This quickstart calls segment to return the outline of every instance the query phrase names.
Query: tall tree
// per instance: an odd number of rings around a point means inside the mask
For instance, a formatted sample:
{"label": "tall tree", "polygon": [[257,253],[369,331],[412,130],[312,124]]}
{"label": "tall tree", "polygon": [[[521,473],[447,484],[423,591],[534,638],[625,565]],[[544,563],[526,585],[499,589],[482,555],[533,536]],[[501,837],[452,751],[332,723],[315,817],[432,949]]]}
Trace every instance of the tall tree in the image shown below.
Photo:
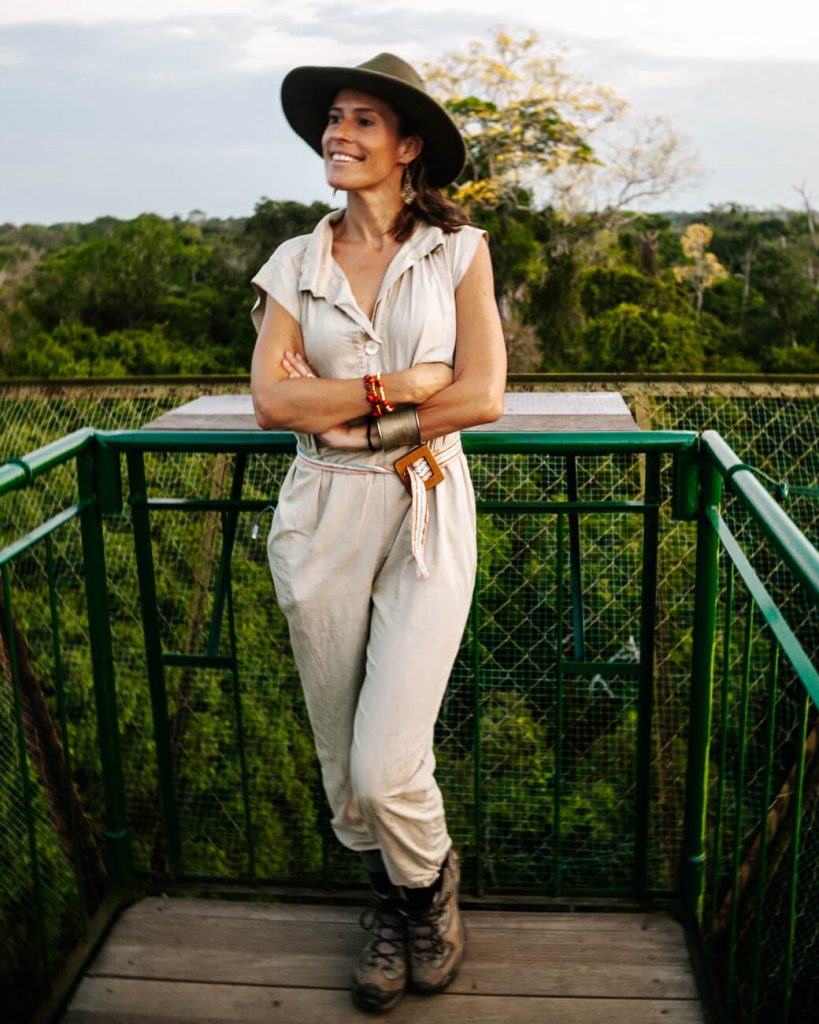
{"label": "tall tree", "polygon": [[713,230],[705,224],[695,223],[688,226],[679,243],[688,262],[674,267],[675,276],[678,281],[689,285],[693,290],[696,314],[698,320],[701,313],[705,291],[717,281],[728,276],[727,272],[715,255],[708,250],[714,234]]}
{"label": "tall tree", "polygon": [[640,200],[655,199],[680,183],[694,168],[679,139],[660,117],[641,123],[630,116],[628,103],[609,87],[585,79],[569,71],[564,50],[546,51],[534,30],[517,37],[499,28],[489,42],[473,39],[464,51],[452,51],[426,69],[431,90],[443,101],[458,124],[466,141],[468,161],[454,198],[469,205],[550,203],[568,216],[581,212],[622,210]]}
{"label": "tall tree", "polygon": [[[564,50],[548,51],[533,30],[516,37],[500,28],[488,41],[474,40],[462,51],[445,54],[439,63],[427,66],[427,81],[457,122],[467,143],[467,164],[454,189],[454,198],[465,206],[475,221],[490,228],[494,254],[513,249],[515,275],[508,274],[509,266],[498,266],[497,292],[506,334],[514,342],[510,347],[510,368],[524,370],[577,363],[578,316],[577,273],[588,260],[599,233],[633,217],[624,208],[638,198],[656,198],[678,181],[688,164],[678,139],[656,120],[645,134],[628,118],[628,104],[608,87],[585,80],[568,69]],[[544,346],[539,367],[526,323],[536,323]]]}

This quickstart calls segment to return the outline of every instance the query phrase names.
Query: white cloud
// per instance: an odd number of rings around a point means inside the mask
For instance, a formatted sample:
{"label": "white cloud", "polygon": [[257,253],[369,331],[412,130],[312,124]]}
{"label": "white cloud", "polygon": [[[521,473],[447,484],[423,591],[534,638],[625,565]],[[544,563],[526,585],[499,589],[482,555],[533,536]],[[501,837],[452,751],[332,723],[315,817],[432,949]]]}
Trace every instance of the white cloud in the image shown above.
{"label": "white cloud", "polygon": [[0,9],[0,24],[45,23],[43,22],[93,24],[116,21],[154,21],[168,18],[253,13],[274,5],[266,5],[258,0],[9,0]]}
{"label": "white cloud", "polygon": [[357,63],[362,59],[359,55],[360,51],[349,47],[322,33],[310,34],[299,34],[267,25],[254,28],[237,46],[237,55],[231,63],[236,70],[256,73],[285,68],[304,63],[339,64]]}
{"label": "white cloud", "polygon": [[[352,20],[360,27],[368,20],[371,36],[391,21],[403,24],[396,34],[398,45],[406,34],[414,38],[413,22],[434,17],[449,27],[458,22],[461,39],[481,30],[480,22],[502,21],[535,27],[548,39],[564,36],[588,36],[644,52],[673,58],[693,57],[743,60],[769,58],[786,60],[815,59],[819,50],[819,5],[805,4],[803,0],[779,0],[773,10],[767,0],[687,0],[686,6],[660,4],[653,0],[629,0],[624,4],[613,4],[608,0],[575,0],[570,4],[544,6],[540,0],[510,0],[499,10],[498,0],[417,0],[391,8],[379,0],[348,0],[343,9],[324,0],[302,0],[298,4],[277,0],[7,0],[0,9],[0,25],[42,22],[93,24],[116,21],[151,22],[193,18],[202,19],[228,15],[248,19],[258,33],[283,29],[270,54],[286,54],[285,64],[300,60],[299,50],[287,50],[286,32],[326,40],[326,59],[334,61],[336,53],[346,53],[345,42],[356,43],[354,38],[345,37],[345,24]],[[257,60],[270,67],[269,60],[251,40],[249,61]],[[435,29],[426,28],[425,49],[437,49]],[[307,29],[312,21],[312,33],[294,29],[294,22]],[[366,33],[358,42],[367,42]]]}
{"label": "white cloud", "polygon": [[[162,0],[163,18],[156,19],[156,0],[140,0],[141,20],[132,4],[29,0],[25,10],[45,16],[58,10],[65,20],[2,26],[10,0],[0,0],[0,114],[8,156],[0,166],[0,221],[86,219],[105,213],[128,215],[149,207],[168,214],[199,206],[212,213],[246,213],[261,194],[302,200],[329,199],[319,160],[287,129],[279,108],[278,89],[282,73],[296,64],[354,64],[382,50],[394,50],[414,63],[437,59],[473,36],[488,41],[498,13],[480,14],[489,0],[468,0],[473,14],[465,18],[461,0],[445,0],[433,11],[433,0],[416,0],[411,19],[398,0],[384,0],[374,15],[374,0],[348,0],[342,12],[333,0],[305,0],[299,5],[236,0]],[[794,29],[790,59],[771,61],[692,59],[647,52],[639,31],[615,30],[604,18],[587,20],[581,32],[555,30],[555,18],[569,25],[574,8],[549,13],[541,23],[517,0],[506,16],[513,33],[535,22],[547,50],[563,39],[568,47],[568,70],[614,87],[642,115],[664,114],[689,139],[713,177],[674,204],[693,209],[732,199],[763,207],[796,203],[792,185],[804,180],[815,193],[819,186],[810,176],[819,165],[819,135],[806,129],[805,114],[816,104],[818,62],[791,59],[805,39]],[[697,27],[698,0],[692,0],[685,25],[666,47]],[[78,18],[101,10],[134,20],[82,23]],[[575,0],[577,10],[598,10],[593,0]],[[51,158],[42,161],[44,138]]]}

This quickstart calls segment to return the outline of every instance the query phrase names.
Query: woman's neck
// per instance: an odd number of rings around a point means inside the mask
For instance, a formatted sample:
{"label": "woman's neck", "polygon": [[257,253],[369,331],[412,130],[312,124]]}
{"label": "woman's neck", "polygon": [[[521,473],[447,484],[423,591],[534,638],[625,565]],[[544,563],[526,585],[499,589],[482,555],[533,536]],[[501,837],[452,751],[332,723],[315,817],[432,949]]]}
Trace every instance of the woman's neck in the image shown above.
{"label": "woman's neck", "polygon": [[392,240],[391,231],[401,207],[401,198],[396,195],[370,195],[360,192],[349,192],[346,212],[337,224],[334,234],[336,239],[352,243],[364,244],[373,249],[380,250]]}

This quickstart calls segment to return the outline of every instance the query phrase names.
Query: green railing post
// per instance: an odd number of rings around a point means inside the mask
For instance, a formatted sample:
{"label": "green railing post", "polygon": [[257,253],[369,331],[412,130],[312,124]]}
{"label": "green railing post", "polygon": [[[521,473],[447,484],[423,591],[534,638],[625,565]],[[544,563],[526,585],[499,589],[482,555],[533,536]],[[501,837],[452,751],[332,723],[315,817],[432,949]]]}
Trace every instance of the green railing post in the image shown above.
{"label": "green railing post", "polygon": [[707,515],[707,510],[718,508],[722,494],[722,478],[710,461],[703,459],[701,471],[700,507],[697,521],[696,564],[689,714],[689,730],[684,822],[680,870],[680,894],[682,911],[690,923],[701,924],[705,879],[705,828],[706,822],[709,754],[718,590],[719,586],[718,536]]}
{"label": "green railing post", "polygon": [[[230,570],[238,520],[238,512],[232,507],[229,511],[222,513],[221,522],[222,549],[217,572],[217,577],[207,647],[207,656],[216,657],[219,653],[221,630],[226,594],[227,590],[230,585]],[[230,503],[237,503],[241,498],[247,462],[247,453],[239,452],[236,456],[230,495]]]}
{"label": "green railing post", "polygon": [[635,767],[635,844],[634,867],[635,891],[639,899],[645,899],[648,883],[648,858],[650,814],[655,671],[655,647],[657,616],[657,582],[659,537],[660,477],[660,457],[655,452],[646,455],[641,586],[639,696]]}
{"label": "green railing post", "polygon": [[176,797],[174,763],[170,730],[166,682],[163,661],[147,493],[147,486],[143,453],[139,451],[128,451],[127,460],[132,520],[143,629],[157,763],[158,787],[165,828],[166,856],[170,875],[181,874],[181,844],[179,818]]}
{"label": "green railing post", "polygon": [[564,607],[563,595],[564,557],[564,519],[562,513],[556,516],[557,555],[556,561],[556,678],[555,729],[554,751],[553,804],[552,828],[553,840],[552,861],[553,867],[552,892],[554,896],[560,895],[561,873],[561,807],[564,758],[564,690],[563,667]]}
{"label": "green railing post", "polygon": [[124,780],[122,769],[111,630],[108,606],[108,594],[101,507],[97,499],[96,485],[106,468],[97,462],[97,445],[78,453],[77,462],[79,498],[83,506],[80,514],[84,576],[91,647],[91,655],[102,778],[105,801],[105,860],[110,877],[115,884],[126,883],[133,875],[132,851],[128,832]]}
{"label": "green railing post", "polygon": [[475,581],[470,617],[472,636],[471,648],[473,672],[472,682],[474,715],[473,754],[474,841],[475,853],[475,894],[480,897],[484,895],[485,890],[484,867],[484,853],[485,841],[483,815],[482,734],[482,656],[480,640],[480,576]]}

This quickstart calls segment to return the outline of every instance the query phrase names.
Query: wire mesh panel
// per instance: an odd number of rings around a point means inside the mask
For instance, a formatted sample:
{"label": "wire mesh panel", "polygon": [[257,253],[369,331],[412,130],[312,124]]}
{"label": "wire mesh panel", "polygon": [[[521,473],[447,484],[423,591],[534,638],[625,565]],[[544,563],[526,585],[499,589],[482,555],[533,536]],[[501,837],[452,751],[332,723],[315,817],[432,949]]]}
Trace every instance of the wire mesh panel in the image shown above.
{"label": "wire mesh panel", "polygon": [[[643,530],[639,457],[594,457],[579,473],[580,497],[599,511],[564,512],[566,471],[559,459],[510,455],[474,458],[482,511],[479,529],[479,570],[475,606],[438,729],[439,778],[450,807],[451,829],[482,886],[553,891],[632,892],[634,887],[635,732],[638,709],[635,666],[640,657]],[[127,794],[138,869],[161,874],[341,881],[360,875],[356,861],[338,850],[331,837],[301,694],[266,564],[263,537],[253,542],[251,520],[266,515],[290,458],[253,455],[241,466],[242,492],[236,491],[240,455],[193,453],[145,456],[144,483],[148,499],[150,548],[127,554],[128,533],[116,519],[108,530],[116,643],[132,645],[117,656]],[[151,609],[164,663],[147,682],[137,653],[137,577],[150,560],[155,597]],[[142,478],[131,475],[132,501],[143,504]],[[157,767],[163,742],[168,747],[167,778],[163,781]],[[143,753],[152,734],[157,758]],[[616,502],[603,517],[603,499]],[[582,559],[572,552],[572,529]],[[578,651],[574,630],[584,634]],[[545,488],[550,501],[537,503]]]}
{"label": "wire mesh panel", "polygon": [[[646,657],[646,492],[651,474],[645,456],[584,454],[573,466],[561,455],[470,455],[479,506],[479,563],[474,605],[436,730],[436,754],[451,834],[465,856],[467,884],[482,892],[563,895],[675,894],[684,808],[694,577],[694,529],[671,517],[671,459],[664,456],[659,473],[657,587],[651,610],[651,655]],[[143,458],[147,497],[201,505],[150,505],[148,519],[161,673],[151,670],[139,597],[145,550],[133,542],[139,500],[105,520],[105,553],[128,832],[138,876],[344,883],[362,878],[357,861],[333,840],[301,691],[269,574],[264,537],[290,455],[250,453],[242,467],[238,453],[150,453]],[[8,948],[6,987],[43,972],[42,944],[57,966],[107,885],[103,859],[104,807],[79,530],[73,523],[53,538],[62,656],[55,654],[45,548],[38,546],[13,565],[14,621],[40,703],[22,704],[34,831],[47,879],[44,943],[30,939],[44,929],[35,912],[12,683],[7,657],[0,711],[0,848],[14,866],[0,884],[0,919]],[[798,489],[782,500],[804,530],[817,536],[817,505],[810,495],[819,467],[815,387],[611,382],[604,386],[621,389],[643,428],[718,427],[747,462]],[[0,396],[3,457],[18,455],[80,426],[129,430],[202,393],[246,390],[240,383],[5,390]],[[723,839],[716,861],[728,871],[735,831],[746,851],[765,800],[768,656],[754,623],[744,738],[740,737],[742,626],[738,620],[729,648],[728,727],[712,771],[711,801],[723,776]],[[729,496],[724,513],[806,649],[816,650],[815,620],[799,589],[783,573],[761,528],[734,514]],[[793,974],[794,1006],[817,972],[815,801],[806,797]],[[0,502],[2,542],[8,542],[78,498],[74,467],[64,466]],[[798,744],[799,693],[782,673],[774,714],[776,795]],[[35,711],[45,707],[56,739],[52,750],[70,754],[69,796],[58,801]],[[771,856],[763,955],[783,941],[781,861]],[[705,896],[725,915],[726,889],[715,875]],[[638,760],[642,719],[650,722],[645,760]],[[720,629],[732,620],[723,577]],[[59,660],[65,675],[63,710],[57,684]],[[76,819],[66,834],[59,807]],[[640,810],[641,787],[648,777],[648,803]]]}
{"label": "wire mesh panel", "polygon": [[83,935],[88,916],[97,908],[107,886],[100,841],[102,806],[95,708],[89,668],[87,619],[82,581],[78,523],[70,520],[12,559],[6,548],[0,609],[2,621],[0,707],[0,853],[4,866],[0,891],[0,978],[4,1010],[10,1020],[26,1019],[44,993],[49,993],[53,974]]}
{"label": "wire mesh panel", "polygon": [[[805,1009],[816,1002],[816,906],[817,890],[815,838],[811,830],[816,817],[814,750],[816,746],[816,708],[806,715],[805,690],[765,630],[747,624],[751,609],[745,601],[736,608],[739,643],[746,650],[733,652],[717,697],[724,709],[717,717],[709,803],[710,869],[706,900],[706,934],[711,963],[731,1019],[782,1022],[807,1020]],[[802,839],[797,862],[793,863],[795,827],[798,820]],[[803,788],[803,808],[797,809],[796,796],[799,774]],[[798,773],[797,762],[804,747],[808,769]],[[794,916],[790,901],[797,899]]]}
{"label": "wire mesh panel", "polygon": [[[728,1019],[787,1023],[811,1020],[816,1000],[817,877],[815,840],[809,831],[816,817],[817,744],[819,677],[815,669],[819,638],[819,621],[815,613],[817,595],[795,581],[793,566],[775,545],[762,543],[750,519],[751,499],[746,495],[727,497],[721,517],[711,512],[711,521],[721,543],[717,661],[707,814],[709,843],[706,880],[704,930],[708,960]],[[761,513],[754,518],[770,523]]]}

